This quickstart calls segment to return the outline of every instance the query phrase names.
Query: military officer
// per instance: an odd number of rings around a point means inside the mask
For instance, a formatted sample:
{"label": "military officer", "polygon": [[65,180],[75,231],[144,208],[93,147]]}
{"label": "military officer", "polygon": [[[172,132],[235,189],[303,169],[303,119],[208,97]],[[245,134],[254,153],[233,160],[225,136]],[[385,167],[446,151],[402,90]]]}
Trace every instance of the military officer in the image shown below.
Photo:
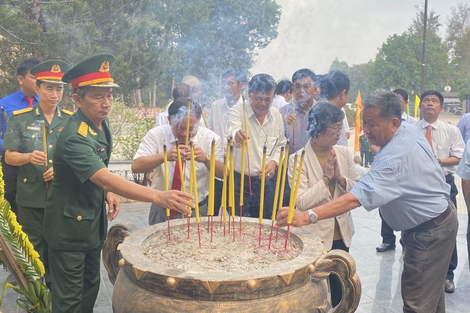
{"label": "military officer", "polygon": [[[107,231],[107,221],[115,218],[119,211],[119,201],[116,193],[131,199],[155,203],[164,208],[169,208],[184,214],[191,212],[185,206],[193,206],[190,201],[191,195],[177,191],[162,192],[133,183],[110,173],[107,167],[110,157],[112,145],[112,138],[107,117],[112,107],[113,95],[113,88],[119,87],[113,80],[110,73],[114,60],[111,54],[99,54],[86,59],[68,71],[63,77],[63,81],[71,83],[73,91],[73,99],[78,108],[77,112],[73,114],[58,138],[54,152],[54,169],[55,173],[51,193],[46,203],[43,233],[48,244],[49,258],[49,272],[52,286],[52,312],[83,313],[92,312],[98,293],[100,282],[100,254]],[[109,204],[107,214],[105,201]]]}
{"label": "military officer", "polygon": [[20,167],[17,180],[17,191],[16,198],[19,221],[47,268],[47,245],[42,235],[42,226],[47,196],[50,192],[50,183],[54,176],[52,155],[58,135],[63,129],[72,113],[58,108],[63,94],[63,83],[61,79],[64,73],[70,68],[66,63],[61,61],[52,60],[43,62],[33,67],[29,72],[37,78],[35,89],[40,98],[39,103],[33,107],[15,111],[10,119],[4,139],[3,146],[6,150],[5,160],[8,165]]}

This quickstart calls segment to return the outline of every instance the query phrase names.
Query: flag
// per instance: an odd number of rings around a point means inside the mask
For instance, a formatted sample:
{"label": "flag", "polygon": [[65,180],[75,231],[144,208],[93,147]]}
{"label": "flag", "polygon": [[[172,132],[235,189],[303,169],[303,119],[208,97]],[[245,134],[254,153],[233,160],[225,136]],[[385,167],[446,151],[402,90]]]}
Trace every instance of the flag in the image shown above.
{"label": "flag", "polygon": [[361,118],[360,118],[362,110],[363,110],[361,97],[360,90],[358,90],[358,92],[357,97],[355,102],[356,104],[356,110],[355,129],[355,140],[354,151],[356,152],[360,152],[359,137],[361,129]]}
{"label": "flag", "polygon": [[420,102],[420,98],[416,95],[415,96],[415,105],[414,118],[418,118],[417,115]]}

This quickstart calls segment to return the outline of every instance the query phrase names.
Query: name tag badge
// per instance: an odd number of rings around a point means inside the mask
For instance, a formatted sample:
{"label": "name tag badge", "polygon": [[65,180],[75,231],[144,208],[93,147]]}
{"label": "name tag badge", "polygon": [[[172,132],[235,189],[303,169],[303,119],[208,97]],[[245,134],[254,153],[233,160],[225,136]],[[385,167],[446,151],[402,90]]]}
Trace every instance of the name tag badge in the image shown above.
{"label": "name tag badge", "polygon": [[98,148],[97,151],[98,153],[106,151],[106,147],[100,147],[102,148]]}
{"label": "name tag badge", "polygon": [[41,130],[40,127],[31,126],[27,126],[27,130],[40,131]]}

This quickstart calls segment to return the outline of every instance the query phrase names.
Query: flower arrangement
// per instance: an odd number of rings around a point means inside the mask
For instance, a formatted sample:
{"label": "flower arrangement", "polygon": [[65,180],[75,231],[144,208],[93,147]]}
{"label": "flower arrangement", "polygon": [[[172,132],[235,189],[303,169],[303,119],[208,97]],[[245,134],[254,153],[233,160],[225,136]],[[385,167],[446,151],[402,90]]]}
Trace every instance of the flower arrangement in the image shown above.
{"label": "flower arrangement", "polygon": [[11,211],[10,204],[4,199],[4,183],[2,169],[0,164],[0,231],[4,241],[8,244],[25,279],[26,284],[21,282],[16,286],[6,281],[2,289],[2,293],[0,297],[0,306],[1,306],[6,289],[11,288],[23,297],[17,300],[17,306],[28,312],[43,313],[51,313],[51,294],[44,282],[45,269],[43,264],[39,257],[39,255],[29,240],[27,235],[22,230],[22,226],[18,223],[15,213]]}

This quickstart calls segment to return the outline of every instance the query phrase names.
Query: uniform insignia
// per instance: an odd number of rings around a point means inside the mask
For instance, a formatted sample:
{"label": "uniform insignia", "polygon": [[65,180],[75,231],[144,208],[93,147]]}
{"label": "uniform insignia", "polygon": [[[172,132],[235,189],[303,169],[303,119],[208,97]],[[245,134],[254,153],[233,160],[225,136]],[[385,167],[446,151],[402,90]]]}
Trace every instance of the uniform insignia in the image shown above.
{"label": "uniform insignia", "polygon": [[39,127],[31,126],[27,126],[27,130],[29,130],[38,131],[42,129]]}
{"label": "uniform insignia", "polygon": [[98,135],[90,126],[89,130],[90,134],[94,136],[97,136]]}
{"label": "uniform insignia", "polygon": [[39,107],[40,106],[36,107],[35,113],[36,115],[40,115]]}
{"label": "uniform insignia", "polygon": [[56,64],[52,66],[51,71],[53,73],[60,73],[61,71],[61,70],[59,65]]}
{"label": "uniform insignia", "polygon": [[87,123],[82,121],[80,124],[78,129],[77,132],[79,134],[85,138],[87,138],[89,126],[88,127]]}
{"label": "uniform insignia", "polygon": [[74,113],[68,110],[62,109],[61,108],[62,113],[66,114],[67,115],[71,115]]}
{"label": "uniform insignia", "polygon": [[58,127],[58,132],[61,132],[64,128],[65,127],[60,127],[59,129]]}
{"label": "uniform insignia", "polygon": [[105,72],[109,72],[109,63],[108,61],[104,61],[101,65],[99,71],[100,72],[104,73]]}
{"label": "uniform insignia", "polygon": [[14,116],[19,115],[25,113],[30,112],[34,109],[32,108],[24,108],[26,109],[17,110],[13,112],[13,115],[16,115]]}
{"label": "uniform insignia", "polygon": [[97,152],[102,152],[106,151],[106,147],[101,147],[103,148],[99,148],[98,147]]}

